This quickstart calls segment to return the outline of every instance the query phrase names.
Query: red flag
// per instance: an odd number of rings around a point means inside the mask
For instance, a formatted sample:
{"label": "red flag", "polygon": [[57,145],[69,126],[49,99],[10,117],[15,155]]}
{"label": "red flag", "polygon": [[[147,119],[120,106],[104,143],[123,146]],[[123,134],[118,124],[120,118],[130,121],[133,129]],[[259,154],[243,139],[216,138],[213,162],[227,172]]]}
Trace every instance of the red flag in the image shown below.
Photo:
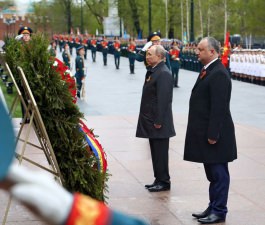
{"label": "red flag", "polygon": [[228,57],[230,52],[229,37],[230,35],[228,31],[226,34],[226,39],[224,45],[224,49],[221,59],[223,65],[227,68],[228,68]]}

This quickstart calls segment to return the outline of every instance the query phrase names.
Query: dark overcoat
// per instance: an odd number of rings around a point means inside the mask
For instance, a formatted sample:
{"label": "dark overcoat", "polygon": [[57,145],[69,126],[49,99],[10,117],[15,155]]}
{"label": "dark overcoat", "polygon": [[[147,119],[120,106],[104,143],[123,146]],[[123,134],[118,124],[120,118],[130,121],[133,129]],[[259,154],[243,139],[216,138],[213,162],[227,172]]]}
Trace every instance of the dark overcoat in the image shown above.
{"label": "dark overcoat", "polygon": [[[184,152],[184,160],[205,163],[219,163],[230,162],[237,158],[237,151],[234,126],[230,111],[231,83],[230,77],[227,71],[219,59],[212,63],[206,70],[206,75],[202,78],[199,76],[192,90],[189,106],[189,113]],[[217,143],[212,145],[208,143],[208,139],[217,140]]]}
{"label": "dark overcoat", "polygon": [[[176,135],[175,134],[173,119],[172,109],[173,89],[173,83],[171,73],[167,67],[164,62],[160,62],[156,67],[152,68],[147,71],[146,77],[143,88],[142,95],[140,110],[137,128],[136,135],[137,137],[146,138],[168,138]],[[155,129],[154,124],[162,125],[161,129]]]}
{"label": "dark overcoat", "polygon": [[85,76],[84,71],[84,62],[83,58],[79,55],[77,55],[75,63],[76,67],[76,70],[75,77],[81,79]]}

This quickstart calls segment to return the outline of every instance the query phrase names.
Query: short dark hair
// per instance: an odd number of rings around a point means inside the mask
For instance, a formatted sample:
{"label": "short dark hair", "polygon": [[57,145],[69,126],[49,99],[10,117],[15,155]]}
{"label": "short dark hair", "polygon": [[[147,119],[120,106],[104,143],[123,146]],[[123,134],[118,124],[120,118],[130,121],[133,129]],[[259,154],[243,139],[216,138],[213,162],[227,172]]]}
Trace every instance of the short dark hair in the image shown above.
{"label": "short dark hair", "polygon": [[213,48],[219,55],[220,49],[219,43],[215,38],[211,37],[206,37],[202,39],[206,39],[208,44],[208,48]]}

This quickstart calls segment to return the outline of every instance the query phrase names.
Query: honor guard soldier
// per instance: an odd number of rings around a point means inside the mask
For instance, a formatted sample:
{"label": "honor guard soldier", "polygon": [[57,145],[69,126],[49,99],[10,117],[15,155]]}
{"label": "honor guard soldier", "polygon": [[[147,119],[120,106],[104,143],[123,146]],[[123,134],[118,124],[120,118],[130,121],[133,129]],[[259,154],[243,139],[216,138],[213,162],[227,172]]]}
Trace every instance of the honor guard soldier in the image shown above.
{"label": "honor guard soldier", "polygon": [[[152,46],[153,45],[159,45],[161,44],[160,39],[161,41],[161,36],[160,32],[154,32],[148,37],[147,42],[143,48],[140,52],[136,54],[135,59],[140,62],[142,62],[144,61],[146,66],[148,66],[146,62],[146,50]],[[165,58],[165,62],[168,68],[170,69],[170,58],[168,53],[167,51]]]}
{"label": "honor guard soldier", "polygon": [[97,40],[94,34],[92,38],[90,41],[90,45],[92,60],[94,62],[96,62],[96,58],[97,46]]}
{"label": "honor guard soldier", "polygon": [[199,72],[197,66],[197,57],[195,53],[196,45],[194,44],[193,43],[190,50],[191,58],[191,70],[195,72]]}
{"label": "honor guard soldier", "polygon": [[33,32],[31,28],[26,26],[22,27],[21,27],[18,32],[19,38],[20,39],[25,43],[28,43],[26,42],[30,41],[31,37],[31,35]]}
{"label": "honor guard soldier", "polygon": [[113,55],[114,53],[114,58],[116,69],[119,69],[120,61],[121,50],[120,45],[120,41],[118,37],[116,37],[114,41],[113,48],[114,48],[114,52]]}
{"label": "honor guard soldier", "polygon": [[235,57],[234,55],[235,59],[234,72],[233,76],[235,80],[238,80],[239,78],[240,73],[239,75],[240,58],[240,51],[235,49],[234,51]]}
{"label": "honor guard soldier", "polygon": [[69,39],[69,43],[70,53],[72,56],[72,51],[74,47],[74,38],[72,35]]}
{"label": "honor guard soldier", "polygon": [[187,53],[187,45],[185,45],[182,49],[182,57],[181,61],[182,59],[182,64],[181,68],[185,69],[186,71],[187,69],[187,64],[188,66],[187,60],[187,56],[188,58]]}
{"label": "honor guard soldier", "polygon": [[253,71],[254,75],[254,76],[258,82],[259,85],[263,84],[262,83],[261,78],[260,67],[261,61],[261,57],[260,50],[262,49],[259,49],[255,50],[257,49],[253,50],[254,52],[254,63],[253,67],[254,73]]}
{"label": "honor guard soldier", "polygon": [[51,56],[56,57],[56,43],[57,42],[53,41],[50,43],[50,47],[49,52]]}
{"label": "honor guard soldier", "polygon": [[58,39],[58,35],[57,34],[53,34],[52,40],[53,39],[56,43],[57,46],[59,44]]}
{"label": "honor guard soldier", "polygon": [[69,45],[66,43],[64,46],[64,50],[62,54],[63,61],[65,64],[65,65],[69,67],[70,70],[71,68],[71,57],[69,49]]}
{"label": "honor guard soldier", "polygon": [[82,46],[80,42],[80,41],[79,37],[76,37],[75,40],[75,44],[74,45],[76,49],[76,55],[78,55],[78,48]]}
{"label": "honor guard soldier", "polygon": [[88,43],[88,39],[85,37],[84,36],[82,43],[82,44],[84,47],[85,52],[84,59],[87,59],[87,55]]}
{"label": "honor guard soldier", "polygon": [[261,52],[260,67],[261,85],[264,86],[265,86],[265,50],[264,48]]}
{"label": "honor guard soldier", "polygon": [[59,35],[59,47],[61,53],[62,51],[62,49],[64,44],[63,35]]}
{"label": "honor guard soldier", "polygon": [[64,37],[64,38],[63,51],[64,49],[65,44],[69,44],[69,38],[66,34]]}
{"label": "honor guard soldier", "polygon": [[187,66],[187,70],[191,70],[191,61],[192,63],[191,55],[190,44],[188,44],[187,49],[187,55],[186,60]]}
{"label": "honor guard soldier", "polygon": [[129,63],[130,69],[130,74],[134,74],[135,57],[136,51],[135,51],[136,49],[136,44],[133,38],[131,38],[127,48],[128,54]]}
{"label": "honor guard soldier", "polygon": [[101,43],[103,58],[104,66],[108,65],[107,64],[107,60],[108,48],[108,42],[106,37],[103,37],[103,39]]}
{"label": "honor guard soldier", "polygon": [[169,52],[170,58],[171,69],[173,81],[174,87],[179,87],[178,84],[178,77],[180,65],[180,57],[181,57],[180,53],[180,49],[178,47],[178,43],[174,41],[173,40],[172,46]]}
{"label": "honor guard soldier", "polygon": [[79,97],[80,99],[80,94],[82,86],[82,81],[85,77],[84,68],[84,53],[85,55],[84,47],[82,45],[77,48],[77,52],[78,54],[75,61],[76,67],[76,71],[75,75],[77,86],[77,97]]}
{"label": "honor guard soldier", "polygon": [[230,62],[229,66],[232,80],[233,79],[235,79],[235,73],[236,69],[235,71],[236,63],[235,65],[236,55],[234,50],[230,56]]}
{"label": "honor guard soldier", "polygon": [[[31,35],[33,32],[31,28],[26,26],[22,27],[21,27],[18,32],[18,37],[17,35],[16,39],[22,41],[22,43],[27,44],[31,39]],[[21,123],[29,123],[29,118],[26,118],[25,121],[23,121],[25,113],[25,111],[24,107],[21,102],[22,119]],[[22,91],[22,95],[25,96],[25,94],[23,90]]]}

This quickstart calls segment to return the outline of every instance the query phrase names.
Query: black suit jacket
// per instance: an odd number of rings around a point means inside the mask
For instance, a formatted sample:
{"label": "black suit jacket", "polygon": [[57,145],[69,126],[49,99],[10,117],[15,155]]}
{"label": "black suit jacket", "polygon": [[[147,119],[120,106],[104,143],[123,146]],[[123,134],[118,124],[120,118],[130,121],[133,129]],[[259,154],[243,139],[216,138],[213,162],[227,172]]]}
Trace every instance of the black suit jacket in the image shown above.
{"label": "black suit jacket", "polygon": [[[170,72],[164,62],[160,62],[156,67],[151,69],[147,71],[145,82],[143,87],[141,103],[139,116],[136,134],[137,137],[148,138],[168,138],[174,136],[175,134],[172,111],[173,85],[172,77]],[[163,126],[159,129],[156,129],[153,124],[159,124]]]}
{"label": "black suit jacket", "polygon": [[[184,160],[206,163],[217,163],[230,162],[237,158],[237,152],[234,126],[230,111],[231,84],[231,80],[227,71],[219,59],[212,63],[206,70],[206,76],[202,78],[198,77],[191,94],[190,101],[189,115],[186,136],[184,154]],[[218,140],[216,144],[212,145],[208,144],[208,139]]]}

